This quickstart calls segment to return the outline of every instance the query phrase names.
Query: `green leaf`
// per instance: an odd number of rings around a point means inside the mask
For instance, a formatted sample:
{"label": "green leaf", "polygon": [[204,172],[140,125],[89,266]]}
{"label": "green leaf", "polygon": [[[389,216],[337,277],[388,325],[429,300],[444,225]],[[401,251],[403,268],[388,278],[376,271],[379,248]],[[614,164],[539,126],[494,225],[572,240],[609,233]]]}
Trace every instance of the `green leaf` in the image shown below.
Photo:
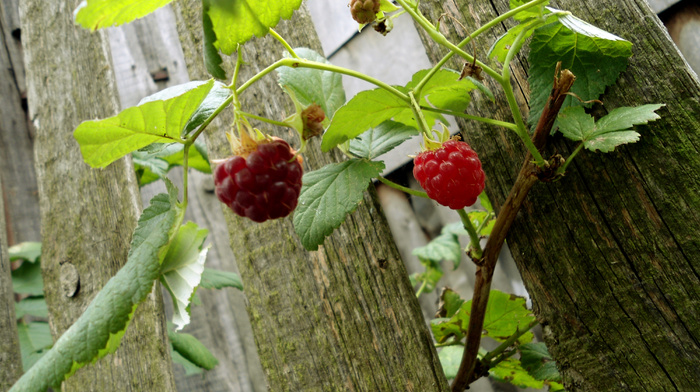
{"label": "green leaf", "polygon": [[[440,235],[432,240],[425,246],[414,249],[412,253],[413,254],[424,260],[429,260],[438,263],[445,259],[452,262],[455,269],[459,266],[463,251],[459,242],[457,235],[451,231],[451,229],[446,226],[442,231]],[[456,224],[461,227],[461,223]]]}
{"label": "green leaf", "polygon": [[[175,167],[184,165],[184,145],[180,143],[172,143],[170,144],[153,144],[132,153],[133,162],[139,181],[141,187],[156,180],[164,178],[169,170]],[[188,158],[190,168],[194,169],[207,174],[211,173],[211,167],[209,162],[205,144],[201,139],[197,139],[193,145],[194,148],[190,148]]]}
{"label": "green leaf", "polygon": [[526,41],[532,34],[537,26],[538,26],[542,23],[539,19],[530,19],[519,24],[514,26],[507,31],[496,40],[488,51],[488,58],[494,58],[504,64],[507,54],[511,48],[517,37],[522,31],[526,31],[524,39],[520,41],[519,45],[516,51],[520,51],[520,50]]}
{"label": "green leaf", "polygon": [[[314,103],[318,104],[323,110],[327,118],[331,119],[335,113],[346,101],[345,93],[342,82],[342,75],[337,73],[315,69],[304,68],[281,67],[277,69],[279,85],[284,89],[288,89],[293,92],[296,97],[303,106],[308,106]],[[323,56],[312,50],[307,48],[295,48],[294,50],[297,55],[302,58],[308,60],[326,64],[330,64]],[[292,57],[285,52],[285,57]]]}
{"label": "green leaf", "polygon": [[214,31],[212,22],[209,13],[211,5],[210,0],[203,0],[202,5],[202,16],[203,38],[203,46],[205,65],[208,72],[217,79],[224,80],[228,78],[225,71],[221,65],[223,61],[215,44],[217,40],[216,32]]}
{"label": "green leaf", "polygon": [[170,3],[173,0],[89,0],[81,2],[75,12],[75,18],[76,22],[85,28],[93,30],[125,24],[145,16]]}
{"label": "green leaf", "polygon": [[189,361],[171,347],[171,357],[174,364],[178,364],[182,365],[185,371],[185,375],[188,376],[195,374],[199,374],[203,373],[203,369]]}
{"label": "green leaf", "polygon": [[15,303],[15,308],[16,318],[20,318],[26,315],[30,315],[36,317],[44,318],[48,318],[48,311],[46,303],[44,297],[30,297],[22,299],[21,301]]}
{"label": "green leaf", "polygon": [[507,382],[521,388],[528,388],[541,389],[544,387],[544,383],[535,379],[521,366],[520,361],[511,357],[506,359],[490,369],[489,370],[489,375],[496,380],[503,382]]}
{"label": "green leaf", "polygon": [[103,287],[80,317],[56,342],[53,347],[28,371],[17,382],[10,391],[44,391],[50,386],[58,389],[65,378],[81,367],[102,357],[116,350],[138,304],[142,302],[152,290],[160,272],[160,263],[184,216],[184,211],[177,201],[178,190],[166,179],[167,194],[156,195],[151,201],[151,205],[142,213],[133,236],[127,262],[117,274]]}
{"label": "green leaf", "polygon": [[27,323],[21,322],[17,324],[18,332],[18,337],[22,358],[23,367],[25,372],[35,364],[45,353],[46,349],[50,348],[54,344],[48,323],[42,322],[35,322]]}
{"label": "green leaf", "polygon": [[[513,19],[520,21],[524,21],[533,18],[539,18],[550,12],[545,7],[548,5],[549,1],[546,1],[536,6],[520,12],[515,15]],[[523,5],[529,2],[529,0],[510,0],[509,6],[511,10]]]}
{"label": "green leaf", "polygon": [[[577,78],[571,90],[583,101],[596,100],[604,91],[606,87],[614,84],[620,73],[626,69],[631,52],[631,43],[586,23],[571,15],[560,16],[558,23],[549,24],[536,29],[530,44],[529,61],[531,65],[529,79],[531,94],[529,123],[534,126],[538,121],[545,103],[550,93],[557,61],[562,61],[562,69],[570,69]],[[582,105],[577,98],[567,97],[561,109],[572,106]]]}
{"label": "green leaf", "polygon": [[421,273],[417,273],[413,275],[413,279],[416,284],[421,284],[423,293],[429,293],[435,290],[437,284],[442,277],[443,273],[442,269],[439,263],[431,260],[419,258],[419,260],[424,267],[425,267],[425,271]]}
{"label": "green leaf", "polygon": [[607,115],[596,122],[593,117],[585,113],[584,109],[580,107],[571,107],[561,112],[558,118],[559,124],[559,129],[565,137],[575,141],[582,141],[587,149],[594,151],[599,150],[603,152],[609,152],[619,145],[639,141],[640,134],[630,129],[635,125],[646,124],[650,121],[654,121],[661,118],[654,112],[665,105],[661,104],[649,104],[636,107],[621,107],[613,110]]}
{"label": "green leaf", "polygon": [[[432,107],[460,112],[466,109],[471,99],[470,91],[477,89],[471,78],[465,78],[459,81],[460,73],[456,71],[445,69],[441,69],[436,72],[424,86],[421,91],[421,95],[419,103],[423,106]],[[413,89],[431,70],[427,69],[419,71],[412,76],[412,80],[406,85],[406,89]],[[435,120],[439,120],[446,123],[443,117],[426,111],[425,114],[429,126],[433,125]],[[403,116],[413,117],[413,112],[406,112]],[[397,121],[406,122],[399,119]]]}
{"label": "green leaf", "polygon": [[220,289],[226,287],[232,287],[243,291],[243,285],[239,275],[235,273],[226,271],[216,270],[205,268],[201,278],[200,287],[210,289]]}
{"label": "green leaf", "polygon": [[174,351],[178,353],[187,360],[197,366],[204,369],[209,370],[213,369],[219,362],[217,358],[209,351],[205,345],[192,335],[185,333],[178,333],[168,328],[168,335]]}
{"label": "green leaf", "polygon": [[492,205],[485,191],[483,191],[478,197],[482,207],[488,212],[494,212]]}
{"label": "green leaf", "polygon": [[213,86],[213,80],[188,91],[181,95],[166,100],[144,101],[138,106],[126,109],[116,116],[101,120],[86,121],[79,125],[73,135],[80,145],[81,151],[86,162],[93,167],[102,168],[125,155],[153,143],[169,143],[182,140],[181,135],[193,115],[202,103]]}
{"label": "green leaf", "polygon": [[254,36],[263,37],[268,33],[269,29],[275,27],[281,18],[288,19],[292,16],[293,11],[299,8],[302,0],[269,0],[263,1],[241,0],[234,1],[226,0],[210,0],[210,8],[208,13],[213,25],[213,29],[216,34],[217,40],[214,45],[225,54],[229,55],[236,51],[238,44],[244,43]]}
{"label": "green leaf", "polygon": [[303,185],[296,210],[293,218],[295,229],[306,249],[311,250],[317,250],[327,236],[331,234],[345,219],[346,215],[354,211],[362,200],[364,192],[369,185],[371,179],[378,176],[384,168],[384,163],[356,159],[352,159],[345,162],[330,164],[320,169],[305,174],[302,181]]}
{"label": "green leaf", "polygon": [[537,380],[561,382],[561,377],[555,363],[547,349],[545,343],[541,342],[537,343],[529,343],[519,346],[521,356],[520,360],[523,368],[527,370],[530,375]]}
{"label": "green leaf", "polygon": [[41,253],[41,242],[23,242],[12,246],[8,248],[9,257],[10,261],[14,261],[19,259],[28,261],[33,263],[40,259]]}
{"label": "green leaf", "polygon": [[413,136],[419,133],[414,127],[407,126],[401,123],[388,120],[375,127],[370,129],[350,141],[350,152],[358,157],[372,160],[388,152]]}
{"label": "green leaf", "polygon": [[24,261],[19,267],[11,272],[13,292],[21,294],[28,294],[34,296],[43,296],[43,282],[40,263]]}
{"label": "green leaf", "polygon": [[440,298],[440,302],[439,309],[438,313],[443,313],[442,316],[444,317],[451,318],[461,307],[464,302],[465,302],[458,293],[453,290],[449,288],[445,288],[441,294]]}
{"label": "green leaf", "polygon": [[203,249],[203,244],[208,234],[208,230],[200,228],[192,222],[188,222],[179,229],[169,248],[161,267],[161,282],[170,294],[173,304],[173,321],[178,331],[190,322],[189,307],[191,298],[200,282],[209,246]]}
{"label": "green leaf", "polygon": [[139,186],[142,187],[159,179],[164,178],[169,170],[170,166],[168,162],[161,158],[157,157],[137,151],[132,153],[132,159],[139,183]]}
{"label": "green leaf", "polygon": [[[324,134],[321,147],[325,153],[337,145],[358,136],[371,128],[376,127],[385,121],[404,112],[412,113],[409,104],[393,94],[382,88],[360,92],[347,103],[337,110],[329,127]],[[396,87],[401,91],[403,87]]]}
{"label": "green leaf", "polygon": [[446,377],[448,379],[454,379],[456,376],[460,366],[464,350],[464,347],[460,345],[452,345],[450,346],[444,347],[440,350],[439,355],[439,359]]}
{"label": "green leaf", "polygon": [[[450,337],[454,337],[457,340],[461,340],[466,334],[466,326],[463,328],[457,313],[450,318],[437,318],[430,321],[431,330],[437,343],[445,343]],[[465,307],[463,303],[461,307]],[[471,301],[469,301],[470,305]]]}

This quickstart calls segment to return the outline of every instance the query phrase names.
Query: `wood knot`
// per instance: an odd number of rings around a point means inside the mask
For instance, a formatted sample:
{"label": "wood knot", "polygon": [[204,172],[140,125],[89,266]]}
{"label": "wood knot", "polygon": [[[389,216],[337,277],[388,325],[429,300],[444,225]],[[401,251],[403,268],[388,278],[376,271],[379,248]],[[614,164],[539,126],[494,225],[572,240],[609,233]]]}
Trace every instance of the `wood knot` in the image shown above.
{"label": "wood knot", "polygon": [[60,283],[61,289],[63,293],[66,297],[73,297],[77,295],[79,291],[80,287],[80,279],[78,271],[76,267],[72,263],[68,262],[62,262],[60,269]]}

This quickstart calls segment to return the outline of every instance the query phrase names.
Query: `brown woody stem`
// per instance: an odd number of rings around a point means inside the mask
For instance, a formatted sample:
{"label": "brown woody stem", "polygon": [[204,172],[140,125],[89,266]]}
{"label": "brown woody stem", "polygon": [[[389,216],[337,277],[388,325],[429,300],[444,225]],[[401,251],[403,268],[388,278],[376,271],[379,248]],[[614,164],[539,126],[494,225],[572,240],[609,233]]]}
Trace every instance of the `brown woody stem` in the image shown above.
{"label": "brown woody stem", "polygon": [[[477,264],[476,278],[465,348],[461,364],[452,386],[452,392],[462,392],[473,381],[486,374],[488,370],[477,359],[491,284],[496,263],[507,234],[526,198],[529,191],[538,180],[542,172],[532,161],[532,156],[528,154],[506,200],[498,214],[495,225],[484,249],[483,257]],[[557,115],[575,79],[574,75],[568,70],[560,70],[560,63],[556,69],[553,88],[538,123],[532,138],[533,142],[539,151],[543,149]]]}

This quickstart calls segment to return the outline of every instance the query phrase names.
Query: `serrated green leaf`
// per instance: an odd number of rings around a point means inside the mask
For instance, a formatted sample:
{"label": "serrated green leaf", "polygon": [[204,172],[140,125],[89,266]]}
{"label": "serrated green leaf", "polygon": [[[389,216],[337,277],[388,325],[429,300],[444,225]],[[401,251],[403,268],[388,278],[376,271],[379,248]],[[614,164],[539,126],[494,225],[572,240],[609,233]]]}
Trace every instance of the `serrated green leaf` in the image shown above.
{"label": "serrated green leaf", "polygon": [[593,151],[599,150],[604,153],[613,151],[615,147],[623,144],[634,143],[638,141],[641,135],[634,131],[617,131],[604,134],[599,134],[584,142],[584,145],[588,150]]}
{"label": "serrated green leaf", "polygon": [[74,132],[74,136],[80,145],[82,155],[87,163],[96,168],[102,168],[125,155],[153,143],[170,143],[182,140],[181,135],[192,116],[202,103],[213,86],[213,80],[176,97],[165,100],[146,101],[138,106],[126,109],[116,116],[101,120],[86,121],[80,124]]}
{"label": "serrated green leaf", "polygon": [[526,370],[522,368],[520,361],[511,357],[506,359],[490,369],[489,370],[489,375],[496,380],[509,383],[521,388],[529,388],[542,389],[545,384],[541,381],[536,380],[531,376],[530,376]]}
{"label": "serrated green leaf", "polygon": [[350,140],[350,152],[358,157],[372,160],[388,152],[413,136],[419,133],[417,129],[391,120],[387,120],[376,127],[370,129],[354,139]]}
{"label": "serrated green leaf", "polygon": [[22,359],[23,368],[25,372],[30,368],[45,354],[46,350],[52,346],[53,340],[48,323],[44,322],[35,322],[27,323],[21,322],[17,324],[18,332],[18,337]]}
{"label": "serrated green leaf", "polygon": [[199,228],[194,222],[189,222],[180,228],[170,245],[161,267],[161,282],[170,294],[173,302],[173,321],[178,331],[190,322],[189,307],[191,298],[200,282],[206,256],[209,247],[201,248],[208,234],[208,230]]}
{"label": "serrated green leaf", "polygon": [[371,179],[378,176],[384,168],[384,163],[356,159],[352,159],[344,162],[330,164],[318,170],[306,173],[302,180],[303,184],[297,207],[294,214],[294,225],[304,247],[309,250],[317,250],[327,236],[331,234],[345,219],[346,215],[354,211],[362,199],[363,193],[369,185]]}
{"label": "serrated green leaf", "polygon": [[522,31],[526,31],[524,39],[520,41],[517,51],[521,49],[524,44],[526,39],[530,37],[534,31],[535,27],[540,25],[540,21],[536,19],[530,19],[532,20],[525,21],[509,29],[494,42],[488,52],[488,58],[494,58],[500,62],[503,63],[516,38]]}
{"label": "serrated green leaf", "polygon": [[[586,23],[571,15],[560,16],[558,23],[552,23],[536,29],[530,44],[529,59],[531,66],[528,80],[531,88],[530,114],[528,120],[531,125],[536,124],[550,93],[557,61],[562,61],[562,69],[569,69],[577,78],[571,89],[582,101],[596,100],[604,91],[606,87],[615,83],[620,73],[626,69],[631,52],[631,43]],[[567,97],[562,107],[582,105],[577,98]]]}
{"label": "serrated green leaf", "polygon": [[454,379],[456,376],[460,366],[464,350],[464,347],[460,345],[452,345],[450,346],[444,347],[440,350],[439,355],[439,359],[443,370],[447,379]]}
{"label": "serrated green leaf", "polygon": [[456,314],[449,318],[439,318],[431,320],[430,323],[431,329],[436,342],[440,343],[444,343],[451,337],[455,337],[456,340],[461,340],[466,335],[466,328],[463,328],[459,319]]}
{"label": "serrated green leaf", "polygon": [[585,112],[584,108],[579,106],[567,108],[561,111],[558,116],[559,131],[567,138],[574,141],[583,141],[586,137],[588,135],[595,132],[596,127],[594,118]]}
{"label": "serrated green leaf", "polygon": [[19,259],[28,261],[33,263],[40,259],[41,253],[41,242],[33,242],[29,241],[27,242],[23,242],[12,246],[8,248],[9,258],[10,261],[14,261]]}
{"label": "serrated green leaf", "polygon": [[26,315],[30,315],[36,317],[44,318],[48,318],[48,311],[46,303],[44,297],[30,297],[22,299],[21,301],[15,303],[15,308],[16,318],[20,318]]}
{"label": "serrated green leaf", "polygon": [[142,187],[157,180],[165,177],[170,167],[168,162],[161,158],[152,156],[146,159],[144,155],[146,155],[137,151],[132,153],[132,159],[140,187]]}
{"label": "serrated green leaf", "polygon": [[530,375],[537,380],[548,381],[553,381],[557,382],[561,381],[561,377],[556,366],[555,362],[552,358],[544,342],[539,342],[537,343],[529,343],[518,346],[522,357],[520,359],[522,367],[527,370]]}
{"label": "serrated green leaf", "polygon": [[115,276],[109,280],[80,317],[57,341],[52,348],[28,371],[17,382],[10,391],[44,391],[50,386],[58,388],[64,379],[81,367],[115,350],[137,307],[150,293],[159,274],[161,261],[184,216],[184,211],[177,202],[178,190],[166,179],[167,194],[156,195],[151,201],[151,205],[142,213],[133,236],[127,262]]}
{"label": "serrated green leaf", "polygon": [[76,22],[85,28],[93,30],[125,24],[145,16],[170,3],[173,0],[88,0],[82,2],[75,11],[75,18]]}
{"label": "serrated green leaf", "polygon": [[247,41],[254,36],[261,37],[265,36],[269,30],[277,25],[280,19],[289,19],[293,13],[301,4],[301,0],[269,0],[263,1],[241,0],[234,1],[226,0],[210,0],[209,14],[217,40],[214,45],[226,55],[230,55],[236,50],[238,45]]}
{"label": "serrated green leaf", "polygon": [[235,273],[226,271],[209,269],[210,268],[205,268],[201,278],[200,287],[210,289],[220,289],[226,287],[232,287],[243,291],[243,285],[240,276]]}
{"label": "serrated green leaf", "polygon": [[[279,85],[284,89],[288,89],[293,92],[296,97],[302,105],[306,106],[316,103],[322,108],[325,114],[326,118],[331,119],[335,113],[346,101],[345,93],[342,82],[342,75],[337,73],[315,69],[299,67],[298,68],[286,67],[282,67],[277,69]],[[307,48],[295,48],[294,50],[297,55],[302,58],[308,60],[321,63],[330,64],[323,56],[312,50]],[[285,52],[285,57],[289,58],[290,54]]]}
{"label": "serrated green leaf", "polygon": [[621,130],[626,130],[636,125],[646,124],[651,121],[659,120],[660,116],[654,112],[664,106],[664,104],[648,104],[635,107],[621,107],[614,109],[596,122],[596,134],[601,134]]}
{"label": "serrated green leaf", "polygon": [[212,22],[209,15],[210,5],[210,0],[202,0],[202,16],[203,38],[203,46],[205,66],[210,75],[218,79],[223,80],[228,79],[225,71],[221,65],[223,61],[215,44],[217,40],[216,32],[214,31]]}
{"label": "serrated green leaf", "polygon": [[186,333],[178,333],[168,328],[168,335],[174,351],[178,353],[187,360],[197,366],[204,369],[209,370],[213,369],[219,362],[217,358],[209,351],[209,349],[194,336]]}
{"label": "serrated green leaf", "polygon": [[[358,136],[371,128],[376,127],[385,121],[406,111],[411,112],[409,104],[393,94],[383,89],[375,89],[360,92],[347,103],[337,110],[328,129],[324,132],[321,148],[325,152],[342,143]],[[404,87],[397,87],[400,91]]]}
{"label": "serrated green leaf", "polygon": [[171,347],[171,357],[174,364],[178,364],[182,365],[185,371],[185,375],[187,376],[195,374],[199,374],[203,373],[203,369],[193,363],[189,361]]}
{"label": "serrated green leaf", "polygon": [[43,282],[40,263],[24,261],[19,267],[11,272],[13,292],[21,294],[28,294],[34,296],[43,296]]}

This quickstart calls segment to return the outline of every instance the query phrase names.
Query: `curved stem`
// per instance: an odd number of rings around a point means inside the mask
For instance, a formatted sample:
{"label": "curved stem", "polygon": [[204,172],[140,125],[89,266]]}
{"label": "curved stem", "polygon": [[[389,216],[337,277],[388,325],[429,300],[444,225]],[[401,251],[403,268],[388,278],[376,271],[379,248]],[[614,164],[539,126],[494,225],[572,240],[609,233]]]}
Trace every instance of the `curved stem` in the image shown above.
{"label": "curved stem", "polygon": [[424,280],[419,289],[416,293],[416,298],[419,298],[420,296],[427,286],[427,280]]}
{"label": "curved stem", "polygon": [[277,33],[274,29],[270,28],[269,31],[270,34],[281,43],[294,59],[301,59],[283,37]]}
{"label": "curved stem", "polygon": [[483,252],[480,242],[480,238],[478,234],[476,229],[470,219],[467,212],[463,209],[458,209],[457,211],[461,219],[462,223],[464,227],[468,233],[470,238],[470,243],[473,257],[477,259],[481,259]]}
{"label": "curved stem", "polygon": [[189,164],[188,160],[189,154],[189,150],[192,144],[185,144],[183,152],[184,156],[183,165],[183,198],[182,205],[183,209],[186,209],[188,202],[188,174]]}
{"label": "curved stem", "polygon": [[464,118],[470,120],[478,121],[492,125],[503,127],[517,132],[518,128],[516,124],[488,118],[478,116],[470,115],[465,113],[422,106],[420,108],[423,110]]}
{"label": "curved stem", "polygon": [[420,105],[416,99],[414,94],[412,91],[408,93],[410,99],[411,107],[421,132],[429,138],[432,138],[431,130],[429,125],[428,125]]}
{"label": "curved stem", "polygon": [[581,151],[585,144],[581,143],[576,147],[576,148],[570,155],[566,160],[564,163],[557,171],[558,174],[564,174],[566,170],[566,169],[576,155]]}
{"label": "curved stem", "polygon": [[286,123],[270,119],[252,114],[250,113],[239,111],[239,114],[244,115],[242,116],[254,119],[267,123],[283,127],[290,127],[290,125]]}
{"label": "curved stem", "polygon": [[213,120],[222,111],[233,101],[235,96],[235,91],[234,94],[225,100],[200,126],[197,131],[187,138],[185,142],[185,146],[192,145],[199,136]]}
{"label": "curved stem", "polygon": [[511,346],[523,335],[540,323],[536,320],[532,320],[525,328],[521,330],[519,329],[512,335],[500,345],[495,349],[487,353],[481,360],[484,363],[490,365],[490,361]]}
{"label": "curved stem", "polygon": [[430,199],[426,192],[420,191],[405,187],[385,178],[385,177],[380,176],[376,178],[384,184],[390,187],[404,192],[412,195]]}

